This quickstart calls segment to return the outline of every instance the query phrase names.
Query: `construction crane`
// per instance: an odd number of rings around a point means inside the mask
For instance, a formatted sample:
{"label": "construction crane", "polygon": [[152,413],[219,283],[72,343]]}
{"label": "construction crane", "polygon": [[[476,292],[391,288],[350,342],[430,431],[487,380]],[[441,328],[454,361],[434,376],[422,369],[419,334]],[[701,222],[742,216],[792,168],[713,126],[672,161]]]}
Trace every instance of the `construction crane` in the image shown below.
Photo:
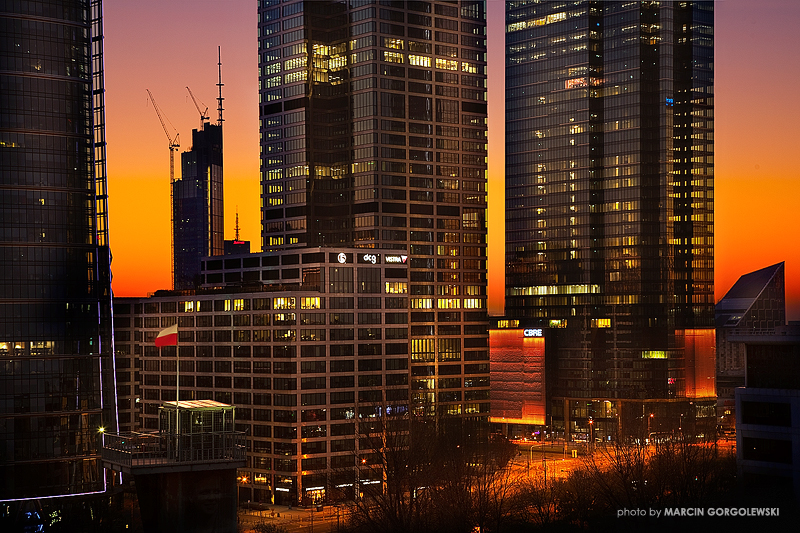
{"label": "construction crane", "polygon": [[[170,159],[170,183],[174,182],[174,152],[177,152],[180,147],[179,138],[179,134],[176,129],[174,139],[170,134],[165,122],[164,118],[149,89],[146,89],[150,100],[156,112],[169,143]],[[175,130],[173,125],[173,130]]]}
{"label": "construction crane", "polygon": [[208,107],[206,105],[204,110],[201,111],[200,105],[204,105],[201,101],[199,105],[197,100],[188,86],[185,86],[197,110],[200,115],[200,119],[201,129],[206,122],[209,121],[208,111]]}
{"label": "construction crane", "polygon": [[180,147],[179,138],[179,134],[174,126],[170,123],[175,133],[174,139],[170,134],[159,108],[155,101],[153,96],[149,89],[146,89],[150,100],[156,112],[168,140],[170,163],[170,235],[171,277],[173,281],[173,288],[175,279],[174,262],[175,255],[174,248],[174,214],[175,210],[174,197],[174,184],[175,180],[174,173],[174,154]]}

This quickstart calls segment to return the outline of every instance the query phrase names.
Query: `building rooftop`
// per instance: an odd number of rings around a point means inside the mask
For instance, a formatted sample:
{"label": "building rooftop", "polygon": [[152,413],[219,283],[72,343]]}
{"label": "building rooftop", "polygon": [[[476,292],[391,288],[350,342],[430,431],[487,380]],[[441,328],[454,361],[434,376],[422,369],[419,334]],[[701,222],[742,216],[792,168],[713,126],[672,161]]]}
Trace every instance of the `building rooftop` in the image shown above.
{"label": "building rooftop", "polygon": [[741,276],[726,294],[716,305],[715,311],[717,327],[736,327],[764,290],[775,277],[784,267],[784,262],[781,262]]}
{"label": "building rooftop", "polygon": [[230,405],[212,400],[185,400],[180,402],[172,401],[168,401],[163,403],[162,407],[174,409],[176,408],[194,410],[207,410],[230,409],[234,407]]}

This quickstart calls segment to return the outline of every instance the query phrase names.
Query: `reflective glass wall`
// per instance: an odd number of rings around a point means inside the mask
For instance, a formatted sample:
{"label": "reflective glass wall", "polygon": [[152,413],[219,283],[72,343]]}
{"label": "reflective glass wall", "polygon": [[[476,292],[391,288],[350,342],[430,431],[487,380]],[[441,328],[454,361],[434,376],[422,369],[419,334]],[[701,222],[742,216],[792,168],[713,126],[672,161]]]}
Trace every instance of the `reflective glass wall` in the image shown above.
{"label": "reflective glass wall", "polygon": [[28,498],[102,491],[104,483],[99,457],[100,428],[116,426],[110,313],[109,254],[107,236],[103,100],[101,6],[99,1],[4,2],[0,21],[0,274],[0,499]]}
{"label": "reflective glass wall", "polygon": [[683,330],[713,327],[713,6],[711,2],[507,2],[506,21],[506,159],[507,315],[533,325],[556,328],[550,348],[557,360],[553,394],[573,397],[672,398],[686,395]]}

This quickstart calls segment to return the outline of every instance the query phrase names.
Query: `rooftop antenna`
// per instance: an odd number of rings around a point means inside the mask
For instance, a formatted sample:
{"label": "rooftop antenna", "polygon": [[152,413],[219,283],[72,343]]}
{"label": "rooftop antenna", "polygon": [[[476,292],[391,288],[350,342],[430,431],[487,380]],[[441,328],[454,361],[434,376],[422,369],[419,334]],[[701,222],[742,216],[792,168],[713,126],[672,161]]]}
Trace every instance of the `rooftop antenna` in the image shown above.
{"label": "rooftop antenna", "polygon": [[223,104],[222,89],[223,85],[221,77],[221,46],[218,46],[218,77],[219,77],[217,85],[219,89],[218,104],[218,120],[217,125],[221,127],[223,120]]}
{"label": "rooftop antenna", "polygon": [[238,205],[236,206],[235,225],[235,235],[234,239],[235,241],[239,241],[240,240],[239,235],[239,220],[238,209]]}

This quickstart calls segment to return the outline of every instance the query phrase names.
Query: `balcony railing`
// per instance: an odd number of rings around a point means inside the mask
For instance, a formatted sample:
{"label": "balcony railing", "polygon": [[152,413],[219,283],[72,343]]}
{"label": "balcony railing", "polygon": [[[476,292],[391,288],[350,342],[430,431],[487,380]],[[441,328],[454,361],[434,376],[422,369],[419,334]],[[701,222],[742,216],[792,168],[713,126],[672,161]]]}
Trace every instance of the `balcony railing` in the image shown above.
{"label": "balcony railing", "polygon": [[245,433],[239,432],[205,433],[178,435],[166,435],[155,433],[135,433],[104,434],[102,458],[106,462],[125,467],[164,466],[177,466],[185,464],[239,462],[245,461],[246,449]]}

